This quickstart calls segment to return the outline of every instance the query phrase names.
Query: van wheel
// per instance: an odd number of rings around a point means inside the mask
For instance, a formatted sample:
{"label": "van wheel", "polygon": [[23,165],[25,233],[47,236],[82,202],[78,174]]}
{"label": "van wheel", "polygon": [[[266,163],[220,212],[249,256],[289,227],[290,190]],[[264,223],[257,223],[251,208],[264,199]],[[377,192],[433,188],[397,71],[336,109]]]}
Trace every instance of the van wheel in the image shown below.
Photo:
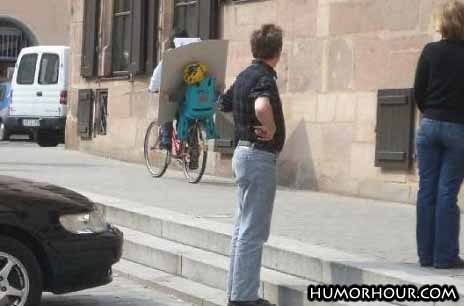
{"label": "van wheel", "polygon": [[7,129],[6,128],[5,124],[2,122],[0,122],[0,141],[4,141],[9,139],[9,133]]}
{"label": "van wheel", "polygon": [[15,305],[22,306],[31,306],[40,305],[43,288],[43,274],[36,258],[29,248],[17,240],[4,236],[0,236],[0,302],[4,305],[11,306]]}
{"label": "van wheel", "polygon": [[37,142],[39,146],[44,147],[54,147],[58,146],[59,142],[58,136],[56,132],[42,131],[41,133],[39,130],[37,137]]}

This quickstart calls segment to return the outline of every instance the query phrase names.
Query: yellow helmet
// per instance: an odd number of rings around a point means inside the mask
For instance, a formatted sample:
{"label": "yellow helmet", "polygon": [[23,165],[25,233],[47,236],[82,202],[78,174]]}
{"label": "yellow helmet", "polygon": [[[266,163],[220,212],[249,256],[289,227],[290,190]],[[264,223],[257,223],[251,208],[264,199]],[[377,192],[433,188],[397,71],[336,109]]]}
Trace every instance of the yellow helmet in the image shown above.
{"label": "yellow helmet", "polygon": [[186,84],[190,85],[195,84],[202,81],[205,78],[207,71],[206,65],[201,63],[194,63],[186,66],[184,70],[184,74],[183,78]]}

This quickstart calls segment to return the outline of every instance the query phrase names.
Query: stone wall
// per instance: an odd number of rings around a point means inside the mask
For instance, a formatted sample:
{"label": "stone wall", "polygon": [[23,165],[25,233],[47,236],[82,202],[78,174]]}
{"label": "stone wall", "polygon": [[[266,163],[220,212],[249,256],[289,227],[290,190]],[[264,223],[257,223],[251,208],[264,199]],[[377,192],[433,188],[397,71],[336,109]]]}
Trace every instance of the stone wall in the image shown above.
{"label": "stone wall", "polygon": [[38,1],[24,0],[6,1],[1,2],[0,11],[0,18],[5,17],[12,18],[22,23],[33,33],[38,44],[45,45],[68,45],[70,40],[69,18],[71,13],[70,4],[71,0],[48,0]]}
{"label": "stone wall", "polygon": [[[233,4],[229,1],[223,1],[220,26],[223,38],[230,41],[227,81],[230,85],[238,73],[250,63],[249,38],[251,32],[263,23],[272,22],[281,25],[285,32],[284,51],[278,70],[278,81],[283,100],[288,132],[287,144],[279,159],[279,184],[299,189],[308,189],[403,202],[415,202],[417,187],[416,168],[409,171],[384,171],[374,166],[377,89],[412,87],[416,63],[421,50],[426,43],[436,38],[432,20],[433,11],[445,0],[268,0]],[[156,117],[156,98],[146,92],[148,78],[134,81],[89,82],[79,77],[82,24],[82,0],[73,0],[73,12],[71,33],[73,49],[73,83],[71,93],[71,108],[68,116],[67,147],[131,161],[142,161],[142,146],[145,129],[152,118]],[[77,139],[77,89],[90,88],[109,88],[109,128],[107,136],[100,136],[90,142]],[[230,156],[215,155],[210,158],[208,173],[230,175]],[[163,17],[161,23],[162,40],[167,36],[172,19],[172,12],[168,10],[170,1],[163,0]]]}
{"label": "stone wall", "polygon": [[228,80],[229,85],[233,80],[235,75],[251,61],[248,39],[251,31],[263,23],[274,22],[282,26],[285,32],[284,53],[278,69],[280,90],[283,98],[288,131],[287,144],[280,157],[279,168],[280,183],[295,188],[308,189],[403,202],[415,202],[417,187],[416,169],[409,171],[384,171],[374,166],[377,89],[408,88],[412,87],[416,63],[423,46],[436,38],[432,15],[444,0],[269,0],[224,6],[224,20],[223,37],[231,41]]}

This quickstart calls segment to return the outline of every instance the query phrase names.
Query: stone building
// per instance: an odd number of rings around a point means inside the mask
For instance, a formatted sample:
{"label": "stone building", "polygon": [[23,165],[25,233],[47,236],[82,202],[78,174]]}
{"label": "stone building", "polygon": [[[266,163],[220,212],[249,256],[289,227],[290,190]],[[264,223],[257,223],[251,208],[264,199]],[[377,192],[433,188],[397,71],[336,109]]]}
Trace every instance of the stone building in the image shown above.
{"label": "stone building", "polygon": [[[281,25],[285,32],[283,56],[278,68],[280,89],[283,99],[288,131],[287,144],[279,159],[279,178],[282,185],[300,189],[308,189],[411,203],[416,202],[417,178],[412,142],[417,119],[410,90],[412,86],[417,60],[421,50],[427,42],[437,39],[432,16],[443,0],[240,0],[236,1],[228,0],[84,0],[72,0],[71,44],[73,52],[71,102],[68,120],[66,143],[68,147],[124,160],[139,161],[143,159],[143,137],[149,122],[156,117],[156,96],[150,96],[147,91],[148,81],[154,66],[163,53],[163,42],[168,36],[173,25],[187,30],[190,36],[225,39],[230,41],[227,83],[231,84],[238,72],[250,63],[249,38],[251,31],[264,23],[272,22]],[[209,160],[208,171],[213,174],[230,175],[230,154],[218,154]],[[78,122],[78,105],[92,99],[99,110],[97,122]],[[82,48],[83,43],[93,48]]]}
{"label": "stone building", "polygon": [[0,8],[0,80],[5,79],[11,74],[20,50],[24,47],[36,45],[68,45],[70,41],[70,25],[69,18],[71,14],[70,5],[70,0],[45,0],[41,1],[19,0],[13,1],[2,1]]}

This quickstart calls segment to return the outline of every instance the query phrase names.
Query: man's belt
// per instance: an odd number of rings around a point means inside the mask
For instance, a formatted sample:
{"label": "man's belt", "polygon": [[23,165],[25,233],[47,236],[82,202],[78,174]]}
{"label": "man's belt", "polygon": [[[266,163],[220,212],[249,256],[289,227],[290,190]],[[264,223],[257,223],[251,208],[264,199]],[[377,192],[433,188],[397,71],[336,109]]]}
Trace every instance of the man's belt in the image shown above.
{"label": "man's belt", "polygon": [[239,140],[237,145],[240,146],[248,147],[251,148],[255,148],[256,143],[254,142],[249,141],[245,140]]}
{"label": "man's belt", "polygon": [[249,147],[250,148],[259,150],[275,154],[277,155],[277,154],[274,150],[263,147],[258,143],[246,140],[239,140],[237,144],[237,146]]}

